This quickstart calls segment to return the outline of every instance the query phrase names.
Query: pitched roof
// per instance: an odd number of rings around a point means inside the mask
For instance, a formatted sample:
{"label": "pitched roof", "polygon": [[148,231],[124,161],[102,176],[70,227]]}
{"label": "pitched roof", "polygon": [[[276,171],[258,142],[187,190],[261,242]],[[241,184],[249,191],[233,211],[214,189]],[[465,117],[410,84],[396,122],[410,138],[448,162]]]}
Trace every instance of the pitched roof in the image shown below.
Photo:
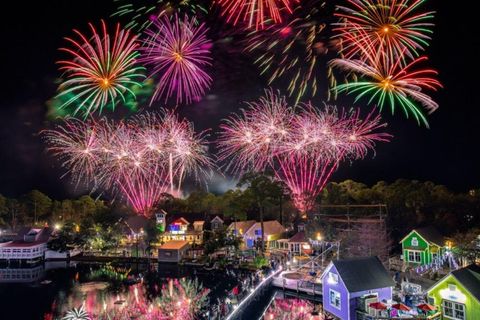
{"label": "pitched roof", "polygon": [[480,302],[480,266],[478,265],[472,264],[468,266],[451,272],[452,275]]}
{"label": "pitched roof", "polygon": [[366,257],[362,258],[357,258],[338,260],[332,262],[336,268],[339,275],[345,284],[349,292],[356,292],[375,289],[395,286],[395,283],[382,264],[378,257]]}
{"label": "pitched roof", "polygon": [[212,220],[211,218],[211,222],[216,221],[221,221],[219,222],[224,223],[224,221],[220,216],[216,215]]}
{"label": "pitched roof", "polygon": [[[264,233],[267,234],[280,234],[285,232],[286,231],[284,227],[276,220],[271,220],[269,221],[264,221],[263,226],[264,224]],[[255,229],[261,229],[261,222],[256,222],[254,226]]]}
{"label": "pitched roof", "polygon": [[253,220],[244,220],[246,221],[242,221],[232,222],[227,229],[232,230],[236,228],[238,230],[242,230],[243,234],[245,232],[253,226],[256,222]]}
{"label": "pitched roof", "polygon": [[[25,227],[20,230],[14,240],[12,241],[0,244],[1,247],[26,247],[33,246],[44,243],[47,243],[52,233],[52,229],[48,227],[38,228],[33,228]],[[25,236],[30,233],[31,237],[31,241],[25,241]]]}
{"label": "pitched roof", "polygon": [[419,234],[426,240],[431,243],[435,244],[442,247],[445,245],[445,239],[438,231],[438,230],[433,227],[429,226],[430,227],[426,227],[415,229],[413,230],[415,231]]}
{"label": "pitched roof", "polygon": [[303,242],[308,242],[308,240],[305,235],[305,232],[303,231],[299,231],[301,232],[298,232],[293,236],[289,239],[288,238],[288,242],[294,242],[298,243]]}
{"label": "pitched roof", "polygon": [[184,247],[189,245],[189,243],[188,241],[178,240],[174,240],[167,242],[158,248],[160,249],[169,250],[178,250],[184,248]]}

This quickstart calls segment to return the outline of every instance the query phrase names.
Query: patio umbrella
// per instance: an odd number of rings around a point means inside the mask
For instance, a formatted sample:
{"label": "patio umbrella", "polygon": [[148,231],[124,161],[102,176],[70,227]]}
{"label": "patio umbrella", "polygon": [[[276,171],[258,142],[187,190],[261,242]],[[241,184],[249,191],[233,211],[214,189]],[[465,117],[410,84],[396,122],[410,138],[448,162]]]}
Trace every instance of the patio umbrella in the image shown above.
{"label": "patio umbrella", "polygon": [[387,305],[381,302],[372,302],[374,303],[370,303],[369,306],[370,307],[377,310],[385,310],[387,309]]}
{"label": "patio umbrella", "polygon": [[394,304],[393,303],[392,308],[400,311],[410,311],[411,309],[411,308],[402,303],[396,303],[398,304]]}
{"label": "patio umbrella", "polygon": [[423,304],[417,305],[417,308],[425,312],[434,311],[436,310],[436,307],[425,303]]}

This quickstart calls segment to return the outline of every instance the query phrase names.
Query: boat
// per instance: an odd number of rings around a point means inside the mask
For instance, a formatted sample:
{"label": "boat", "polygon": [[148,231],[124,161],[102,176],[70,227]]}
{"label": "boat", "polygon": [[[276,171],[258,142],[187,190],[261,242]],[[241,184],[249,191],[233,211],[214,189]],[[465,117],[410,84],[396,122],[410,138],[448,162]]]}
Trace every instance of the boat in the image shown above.
{"label": "boat", "polygon": [[45,285],[49,284],[53,281],[49,280],[44,280],[40,282],[40,284]]}

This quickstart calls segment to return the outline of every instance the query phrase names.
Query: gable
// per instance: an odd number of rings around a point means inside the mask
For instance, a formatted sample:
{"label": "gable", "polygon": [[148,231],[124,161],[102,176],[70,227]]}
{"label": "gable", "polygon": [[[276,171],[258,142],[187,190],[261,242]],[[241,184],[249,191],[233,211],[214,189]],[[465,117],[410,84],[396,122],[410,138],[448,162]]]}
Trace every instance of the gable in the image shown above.
{"label": "gable", "polygon": [[[428,289],[427,294],[430,296],[439,296],[443,298],[448,300],[457,301],[464,304],[464,299],[469,299],[463,295],[469,296],[476,300],[477,304],[480,304],[480,297],[475,296],[472,292],[465,287],[459,279],[457,279],[454,275],[450,273],[437,282],[435,285]],[[456,292],[450,293],[449,284],[454,284],[457,288]]]}
{"label": "gable", "polygon": [[422,237],[419,233],[414,230],[412,230],[407,236],[400,241],[402,244],[402,249],[422,250],[422,251],[429,247],[429,244],[427,240]]}

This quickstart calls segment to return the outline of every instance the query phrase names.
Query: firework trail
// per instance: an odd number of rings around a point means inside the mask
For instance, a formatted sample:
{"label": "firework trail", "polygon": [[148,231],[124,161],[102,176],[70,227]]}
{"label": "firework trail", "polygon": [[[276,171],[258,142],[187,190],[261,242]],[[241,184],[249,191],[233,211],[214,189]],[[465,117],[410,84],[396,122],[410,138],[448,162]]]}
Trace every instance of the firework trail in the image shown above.
{"label": "firework trail", "polygon": [[176,13],[183,13],[191,15],[197,15],[201,13],[208,14],[208,6],[193,0],[134,0],[114,0],[114,2],[117,6],[116,11],[111,15],[112,17],[125,18],[129,21],[125,26],[125,28],[141,32],[148,28],[153,24],[151,23],[164,15],[170,16]]}

